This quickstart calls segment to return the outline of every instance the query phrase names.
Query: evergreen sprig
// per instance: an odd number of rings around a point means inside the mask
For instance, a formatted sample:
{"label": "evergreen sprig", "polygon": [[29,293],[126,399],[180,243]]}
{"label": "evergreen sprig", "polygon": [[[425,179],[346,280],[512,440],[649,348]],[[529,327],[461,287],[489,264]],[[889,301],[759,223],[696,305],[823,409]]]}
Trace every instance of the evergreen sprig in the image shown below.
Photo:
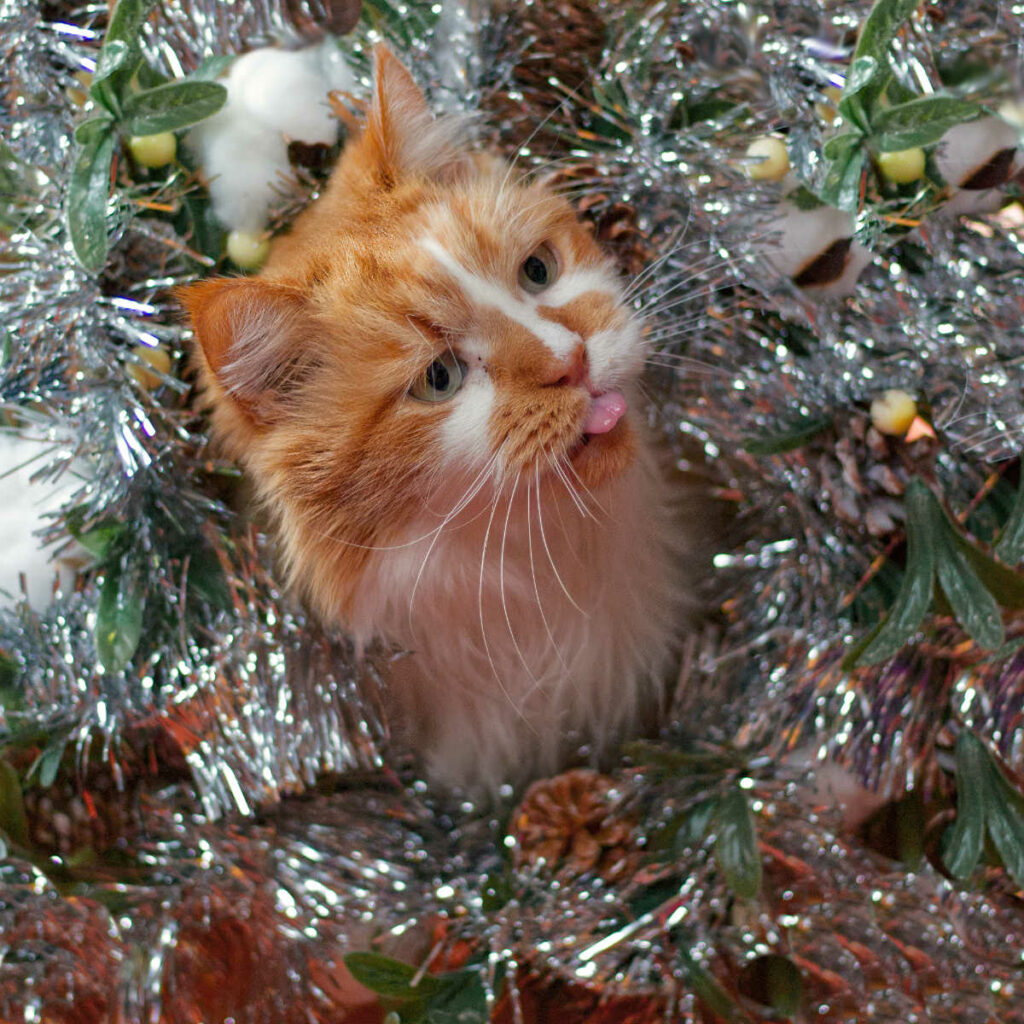
{"label": "evergreen sprig", "polygon": [[[880,662],[894,655],[915,636],[930,609],[950,612],[979,646],[988,650],[998,650],[1006,638],[1000,609],[1024,609],[1024,575],[993,557],[948,516],[938,498],[919,477],[909,482],[905,498],[907,544],[906,563],[898,593],[885,618],[846,654],[844,668]],[[1015,553],[1024,518],[1024,499],[1019,497],[1010,520],[1004,526],[1002,538],[994,551],[1001,556]]]}
{"label": "evergreen sprig", "polygon": [[985,110],[980,104],[940,91],[927,95],[917,94],[897,77],[893,64],[892,44],[897,34],[919,5],[920,0],[878,0],[863,24],[837,107],[837,132],[823,147],[828,169],[818,195],[825,203],[856,213],[862,204],[864,174],[878,154],[933,145],[952,127],[980,116]]}
{"label": "evergreen sprig", "polygon": [[166,81],[145,62],[139,42],[141,28],[155,0],[120,0],[113,12],[96,63],[89,92],[98,112],[77,126],[74,137],[79,149],[70,180],[67,199],[68,230],[77,259],[86,270],[97,274],[105,265],[110,236],[115,225],[108,216],[111,186],[116,177],[116,158],[121,138],[179,131],[213,115],[223,106],[227,95],[225,88],[209,79],[209,67],[179,81]]}

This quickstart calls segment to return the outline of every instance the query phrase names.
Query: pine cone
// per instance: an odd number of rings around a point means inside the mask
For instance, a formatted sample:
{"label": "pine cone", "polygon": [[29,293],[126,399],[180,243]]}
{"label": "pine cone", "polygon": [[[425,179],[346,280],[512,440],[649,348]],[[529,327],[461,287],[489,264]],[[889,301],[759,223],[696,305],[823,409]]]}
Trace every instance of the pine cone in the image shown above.
{"label": "pine cone", "polygon": [[571,112],[563,105],[570,94],[577,93],[584,100],[589,99],[592,70],[600,62],[605,47],[606,27],[600,12],[586,0],[541,0],[529,5],[505,1],[497,12],[506,19],[502,52],[519,54],[506,80],[482,99],[482,107],[493,115],[492,121],[497,127],[496,141],[508,151],[516,152],[530,139],[533,146],[549,155],[567,146],[561,132],[571,124]]}
{"label": "pine cone", "polygon": [[872,427],[867,416],[856,413],[841,427],[833,452],[822,454],[817,466],[823,492],[828,495],[835,518],[859,529],[865,528],[872,537],[888,537],[903,518],[903,495],[909,479],[932,466],[938,447],[932,437],[909,442],[903,437],[885,437]]}
{"label": "pine cone", "polygon": [[640,852],[632,840],[636,819],[623,811],[621,795],[614,790],[615,780],[591,770],[578,769],[532,784],[512,819],[516,845],[514,859],[517,868],[540,866],[572,875],[594,872],[608,881],[631,876],[639,866]]}

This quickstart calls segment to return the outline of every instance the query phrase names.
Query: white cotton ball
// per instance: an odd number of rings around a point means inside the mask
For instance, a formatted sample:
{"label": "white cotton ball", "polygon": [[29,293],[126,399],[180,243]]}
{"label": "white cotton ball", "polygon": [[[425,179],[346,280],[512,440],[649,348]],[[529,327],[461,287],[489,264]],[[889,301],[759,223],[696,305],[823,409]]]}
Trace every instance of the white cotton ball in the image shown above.
{"label": "white cotton ball", "polygon": [[267,129],[234,109],[224,109],[214,118],[199,125],[190,135],[189,142],[197,152],[205,174],[217,219],[228,229],[248,231],[257,234],[266,226],[269,211],[292,176],[285,141],[279,132]]}
{"label": "white cotton ball", "polygon": [[[764,257],[778,273],[793,280],[818,298],[851,294],[860,272],[873,260],[873,253],[853,238],[854,224],[852,214],[826,205],[804,211],[791,202],[785,201],[779,204],[777,215],[764,225]],[[812,282],[799,280],[819,259],[823,272],[820,279]]]}
{"label": "white cotton ball", "polygon": [[25,574],[28,602],[38,610],[44,609],[50,601],[55,578],[59,573],[63,588],[73,583],[74,571],[66,564],[54,563],[35,533],[46,525],[46,514],[57,511],[81,484],[68,473],[56,482],[32,483],[29,477],[47,460],[48,446],[39,441],[21,437],[10,430],[0,430],[0,476],[5,490],[5,501],[0,504],[0,535],[4,542],[0,547],[0,607],[12,607],[21,594],[19,575]]}
{"label": "white cotton ball", "polygon": [[327,97],[330,87],[320,70],[320,61],[317,49],[290,51],[263,49],[244,55],[233,66],[227,83],[232,100],[237,96],[249,116],[268,128],[300,142],[331,144],[337,140],[338,125],[328,105]]}
{"label": "white cotton ball", "polygon": [[317,58],[320,73],[326,83],[328,91],[338,90],[352,92],[358,88],[358,80],[348,62],[344,53],[333,40],[327,38],[317,49]]}
{"label": "white cotton ball", "polygon": [[[1016,173],[1021,167],[1021,153],[1017,147],[1020,140],[1020,130],[1002,117],[988,116],[954,126],[945,133],[936,148],[935,161],[940,174],[954,189],[953,197],[942,207],[945,214],[967,214],[988,212],[999,208],[1005,200],[1003,189],[1004,180]],[[1000,159],[1005,166],[1001,168],[1003,180],[991,182],[987,187],[977,188],[977,173]]]}

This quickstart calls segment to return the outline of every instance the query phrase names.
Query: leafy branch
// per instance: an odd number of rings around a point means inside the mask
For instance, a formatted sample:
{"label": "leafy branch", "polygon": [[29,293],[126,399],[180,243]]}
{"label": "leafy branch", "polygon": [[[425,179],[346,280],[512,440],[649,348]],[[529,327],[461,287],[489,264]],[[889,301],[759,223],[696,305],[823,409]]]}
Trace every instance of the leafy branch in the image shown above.
{"label": "leafy branch", "polygon": [[[886,617],[846,655],[843,664],[848,669],[858,664],[874,664],[892,656],[914,637],[934,603],[952,614],[979,646],[990,651],[1001,647],[1006,637],[1000,609],[1024,609],[1024,576],[989,554],[950,519],[935,494],[918,477],[909,482],[905,496],[907,547],[906,564],[898,592]],[[1024,541],[1024,494],[1019,495],[994,552],[1003,559],[1018,554]]]}
{"label": "leafy branch", "polygon": [[933,145],[952,127],[980,116],[983,112],[982,105],[940,91],[929,95],[918,95],[897,78],[891,58],[892,44],[897,34],[919,5],[920,0],[877,0],[862,27],[837,108],[840,131],[825,144],[824,153],[828,167],[820,195],[824,202],[855,213],[860,206],[865,169],[877,155]]}
{"label": "leafy branch", "polygon": [[74,137],[80,148],[70,179],[67,202],[68,229],[77,259],[86,270],[96,273],[105,265],[111,229],[107,214],[112,183],[116,178],[116,161],[119,139],[178,131],[214,115],[223,105],[227,94],[223,86],[205,79],[205,70],[181,81],[165,81],[145,63],[139,42],[141,28],[154,0],[121,0],[113,11],[88,92],[98,112],[77,126]]}

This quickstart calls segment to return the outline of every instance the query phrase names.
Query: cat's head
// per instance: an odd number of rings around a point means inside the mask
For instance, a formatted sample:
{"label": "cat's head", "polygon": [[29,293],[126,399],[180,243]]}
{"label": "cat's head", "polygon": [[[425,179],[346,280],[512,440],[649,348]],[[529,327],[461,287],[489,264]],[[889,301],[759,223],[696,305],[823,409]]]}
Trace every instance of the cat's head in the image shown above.
{"label": "cat's head", "polygon": [[[433,118],[410,74],[387,49],[377,48],[374,93],[363,131],[350,140],[324,195],[301,216],[290,234],[276,241],[268,265],[257,277],[211,279],[183,291],[194,328],[201,381],[213,406],[214,432],[248,468],[262,496],[278,514],[293,575],[303,580],[323,613],[344,617],[348,590],[356,586],[371,549],[396,543],[425,508],[444,516],[476,482],[485,496],[519,478],[537,485],[560,470],[594,491],[623,474],[633,459],[635,442],[628,408],[644,357],[639,325],[625,304],[616,272],[566,202],[541,184],[522,181],[501,161],[472,153],[459,143],[459,121]],[[334,577],[329,587],[309,580],[317,573]]]}

